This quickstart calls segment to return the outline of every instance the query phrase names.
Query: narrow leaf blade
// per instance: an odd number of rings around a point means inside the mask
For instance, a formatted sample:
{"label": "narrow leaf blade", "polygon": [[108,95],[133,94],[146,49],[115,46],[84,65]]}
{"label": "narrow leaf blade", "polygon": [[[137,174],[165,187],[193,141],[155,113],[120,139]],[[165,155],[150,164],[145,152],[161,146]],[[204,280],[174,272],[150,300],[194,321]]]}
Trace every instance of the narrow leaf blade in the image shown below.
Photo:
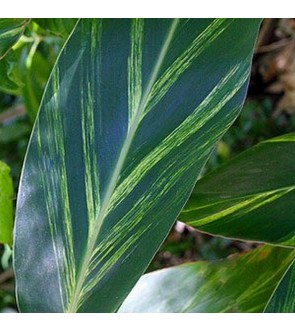
{"label": "narrow leaf blade", "polygon": [[290,265],[286,272],[278,284],[269,301],[266,306],[264,311],[270,313],[295,313],[295,260]]}

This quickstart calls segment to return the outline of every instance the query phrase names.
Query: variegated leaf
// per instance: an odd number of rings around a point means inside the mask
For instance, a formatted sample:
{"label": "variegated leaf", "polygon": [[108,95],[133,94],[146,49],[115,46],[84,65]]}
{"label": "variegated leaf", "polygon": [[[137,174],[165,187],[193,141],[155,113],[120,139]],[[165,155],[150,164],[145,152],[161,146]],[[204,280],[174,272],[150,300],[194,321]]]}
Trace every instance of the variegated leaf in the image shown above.
{"label": "variegated leaf", "polygon": [[266,306],[264,312],[275,313],[295,313],[295,261],[294,259],[278,284]]}
{"label": "variegated leaf", "polygon": [[213,234],[236,238],[294,247],[295,243],[295,162],[295,134],[288,134],[283,136],[270,139],[261,143],[239,155],[220,168],[200,180],[197,184],[179,219],[200,230]]}
{"label": "variegated leaf", "polygon": [[286,268],[295,256],[295,250],[263,246],[246,254],[236,255],[224,260],[213,262],[200,262],[185,264],[175,267],[165,269],[147,274],[142,277],[124,302],[119,312],[187,312],[218,313],[222,312],[235,313],[262,312],[276,286],[284,274]]}
{"label": "variegated leaf", "polygon": [[49,81],[35,126],[26,158],[18,197],[15,233],[15,265],[18,303],[22,312],[107,312],[116,311],[147,266],[168,232],[190,193],[199,174],[215,143],[235,119],[245,96],[254,43],[260,20],[254,19],[81,19],[60,55]]}

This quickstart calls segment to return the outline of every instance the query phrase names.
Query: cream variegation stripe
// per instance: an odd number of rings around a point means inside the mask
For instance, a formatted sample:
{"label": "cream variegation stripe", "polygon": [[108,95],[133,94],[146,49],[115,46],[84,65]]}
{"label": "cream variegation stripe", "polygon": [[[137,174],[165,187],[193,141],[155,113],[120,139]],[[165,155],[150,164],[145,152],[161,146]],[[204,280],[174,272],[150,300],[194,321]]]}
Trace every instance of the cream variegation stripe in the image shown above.
{"label": "cream variegation stripe", "polygon": [[[226,208],[219,212],[210,215],[210,216],[198,219],[199,220],[187,222],[195,226],[200,226],[207,225],[219,219],[225,217],[229,217],[226,222],[230,222],[234,219],[243,216],[256,209],[260,207],[268,204],[280,198],[295,189],[294,185],[289,187],[274,190],[253,195],[246,196],[243,200],[236,204],[228,208]],[[189,213],[198,209],[188,209],[184,212]],[[198,210],[202,210],[202,207],[199,207]]]}
{"label": "cream variegation stripe", "polygon": [[[100,92],[93,90],[95,79],[95,75],[100,73],[101,42],[102,26],[102,20],[98,20],[98,24],[93,24],[91,28],[91,42],[90,40],[91,57],[90,68],[96,68],[95,73],[93,69],[86,75],[86,80],[81,80],[81,99],[82,119],[82,132],[83,154],[85,169],[85,189],[88,218],[88,237],[94,231],[96,214],[100,207],[99,178],[98,159],[96,145],[96,136],[94,112],[95,108],[94,107],[93,95],[97,95],[96,103],[96,107],[99,107],[100,103],[100,99],[99,98]],[[82,39],[85,33],[82,28]],[[84,69],[82,65],[81,69],[83,73]],[[88,89],[84,89],[86,85]]]}
{"label": "cream variegation stripe", "polygon": [[[123,257],[128,243],[128,248],[137,242],[142,234],[150,228],[143,226],[139,232],[137,229],[146,214],[153,211],[159,202],[151,199],[153,197],[164,197],[172,186],[173,187],[187,169],[207,156],[212,144],[219,137],[213,136],[205,142],[204,145],[200,146],[196,150],[190,149],[190,153],[184,153],[182,160],[182,166],[179,167],[179,161],[176,157],[172,160],[164,171],[158,177],[153,183],[151,187],[147,193],[139,198],[139,199],[125,215],[115,225],[109,232],[107,236],[100,242],[93,253],[91,262],[88,271],[89,275],[98,269],[95,275],[91,275],[91,278],[85,287],[83,287],[79,305],[83,304],[91,294],[96,285],[111,268],[114,262]],[[178,167],[178,172],[171,171],[176,169],[176,164]],[[212,131],[217,130],[213,124]],[[132,237],[132,242],[130,242],[129,237]],[[156,227],[155,223],[152,227]],[[169,178],[168,182],[165,180]],[[139,234],[134,236],[133,234]]]}
{"label": "cream variegation stripe", "polygon": [[[199,146],[196,150],[191,150],[193,154],[187,153],[182,158],[184,166],[178,172],[174,172],[173,175],[169,175],[170,180],[167,188],[166,180],[165,180],[170,170],[177,165],[179,166],[179,160],[170,160],[169,164],[153,183],[148,194],[142,195],[127,213],[115,225],[93,252],[92,259],[89,269],[89,271],[94,270],[110,251],[116,247],[114,244],[118,241],[122,239],[122,232],[128,236],[129,232],[134,228],[149,209],[154,206],[153,201],[149,201],[150,197],[159,197],[167,191],[170,186],[174,185],[178,179],[187,168],[188,167],[192,166],[192,163],[196,163],[207,155],[212,143],[219,138],[213,135],[212,137],[206,141],[204,145]],[[212,126],[212,131],[217,129],[213,126]]]}
{"label": "cream variegation stripe", "polygon": [[182,144],[194,134],[198,131],[224,107],[226,103],[228,103],[244,84],[248,77],[247,65],[237,65],[229,71],[229,72],[212,90],[208,95],[192,113],[171,133],[156,147],[146,156],[141,161],[131,172],[126,179],[124,179],[116,189],[108,208],[108,212],[109,212],[122,202],[127,195],[134,189],[137,184],[154,166],[174,149]]}
{"label": "cream variegation stripe", "polygon": [[128,115],[129,113],[128,123],[129,129],[135,115],[139,107],[141,99],[142,93],[142,55],[143,39],[144,23],[144,19],[133,19],[131,23],[131,31],[130,36],[131,40],[130,51],[130,55],[128,59]]}
{"label": "cream variegation stripe", "polygon": [[91,90],[90,84],[88,81],[87,89],[87,93],[86,97],[82,94],[81,103],[83,111],[82,114],[82,131],[83,149],[83,153],[85,169],[85,188],[86,200],[88,219],[88,231],[90,235],[92,233],[95,226],[95,220],[96,212],[100,205],[99,182],[98,178],[99,174],[98,169],[98,160],[95,145],[95,135],[93,107],[92,95]]}
{"label": "cream variegation stripe", "polygon": [[151,110],[164,96],[169,90],[172,86],[187,69],[191,66],[192,62],[204,52],[213,42],[216,39],[220,36],[233,21],[235,19],[215,19],[212,23],[208,25],[206,29],[199,34],[193,41],[189,47],[184,51],[162,75],[155,83],[153,87],[149,101],[145,110],[145,114],[151,111]]}
{"label": "cream variegation stripe", "polygon": [[83,285],[88,275],[88,270],[91,259],[96,246],[97,239],[108,209],[109,204],[123,167],[134,137],[150,95],[151,90],[157,78],[162,65],[175,32],[179,22],[179,19],[174,19],[171,25],[159,57],[152,71],[148,86],[143,94],[140,104],[133,117],[133,122],[129,127],[129,131],[125,141],[124,142],[116,165],[113,171],[112,176],[107,187],[106,192],[96,219],[96,227],[93,232],[89,235],[89,239],[85,256],[78,276],[75,290],[68,307],[68,312],[76,312],[78,309]]}
{"label": "cream variegation stripe", "polygon": [[[171,172],[179,162],[177,158],[167,166],[165,170],[152,185],[148,192],[140,198],[124,216],[123,218],[118,221],[108,234],[97,247],[93,253],[91,262],[88,271],[89,275],[98,268],[97,272],[91,278],[82,290],[82,295],[80,298],[79,306],[83,304],[97,284],[106,274],[110,270],[114,263],[123,257],[127,249],[134,245],[145,232],[157,225],[153,224],[146,225],[139,227],[144,216],[149,212],[153,211],[158,202],[151,198],[156,196],[159,199],[167,194],[171,187],[173,187],[187,169],[197,162],[205,155],[208,149],[199,154],[198,159],[192,157],[189,153],[183,156],[182,165],[177,172]],[[169,173],[169,181],[166,180]],[[207,145],[209,149],[210,144]]]}
{"label": "cream variegation stripe", "polygon": [[[144,197],[140,197],[134,205],[113,227],[105,238],[97,245],[97,241],[100,230],[109,212],[116,208],[132,191],[148,172],[161,160],[185,142],[208,123],[243,87],[248,77],[248,69],[250,57],[242,64],[235,65],[227,74],[212,90],[194,111],[137,165],[133,169],[129,175],[121,181],[121,174],[132,143],[138,128],[145,115],[153,109],[166,94],[179,77],[183,74],[195,59],[210,46],[213,41],[224,31],[232,21],[219,19],[213,21],[172,64],[159,78],[159,74],[168,50],[172,43],[176,31],[179,26],[179,19],[174,19],[172,23],[155,66],[152,71],[146,88],[142,92],[142,62],[143,20],[132,20],[130,32],[130,54],[128,60],[128,99],[129,115],[128,132],[122,146],[121,151],[104,195],[99,204],[95,205],[97,197],[93,197],[93,187],[91,175],[94,160],[93,156],[89,157],[91,148],[91,128],[86,129],[86,123],[93,119],[93,106],[89,100],[86,109],[82,125],[84,158],[86,167],[85,185],[90,191],[86,195],[90,201],[89,219],[93,221],[94,228],[89,220],[89,235],[87,247],[77,279],[76,285],[67,307],[67,312],[76,312],[89,296],[97,284],[106,274],[116,261],[122,258],[128,249],[137,242],[141,235],[148,230],[150,226],[141,226],[140,222],[145,214],[157,204],[151,197],[161,197],[178,181],[180,176],[197,160],[188,154],[185,166],[179,168],[177,172],[164,184],[159,181],[153,184],[148,194]],[[197,162],[209,151],[211,142],[217,137],[212,137],[197,149],[200,153]],[[122,234],[126,234],[127,238],[122,244]],[[87,103],[88,96],[83,103]]]}
{"label": "cream variegation stripe", "polygon": [[[48,124],[52,123],[56,124],[52,128],[55,133],[53,136],[54,144],[48,144],[49,149],[55,149],[49,154],[59,156],[60,165],[59,172],[59,185],[60,193],[63,203],[63,228],[65,236],[64,238],[65,242],[64,250],[65,276],[66,280],[65,285],[66,299],[68,300],[71,296],[74,288],[76,275],[75,261],[73,241],[73,235],[69,197],[67,181],[67,173],[65,156],[66,154],[65,150],[63,126],[59,104],[59,100],[57,98],[57,91],[59,91],[59,72],[57,67],[52,76],[52,88],[54,93],[50,107],[46,113],[48,117]],[[58,218],[54,221],[57,222]]]}
{"label": "cream variegation stripe", "polygon": [[[64,312],[68,308],[66,304],[71,297],[75,286],[76,272],[73,238],[73,233],[67,179],[67,171],[65,158],[66,154],[64,142],[64,136],[62,120],[57,92],[59,89],[59,72],[57,66],[51,75],[51,80],[53,95],[49,102],[45,105],[45,112],[46,120],[50,129],[50,135],[43,138],[37,124],[37,139],[39,152],[42,156],[43,168],[46,171],[41,176],[46,196],[46,205],[53,248],[55,256],[60,284],[59,285]],[[58,211],[57,203],[59,200],[57,196],[58,192],[63,203],[62,216],[58,216],[56,212]],[[48,155],[43,155],[43,139],[45,139],[48,149]],[[53,155],[56,157],[57,162],[51,165]],[[60,230],[58,224],[62,220],[61,226],[63,230]],[[47,174],[52,174],[52,178],[48,179]],[[54,174],[52,171],[51,166],[54,166]],[[62,240],[59,235],[63,234]],[[55,178],[59,179],[58,184]],[[64,240],[64,244],[60,243]],[[56,172],[56,177],[53,176]]]}

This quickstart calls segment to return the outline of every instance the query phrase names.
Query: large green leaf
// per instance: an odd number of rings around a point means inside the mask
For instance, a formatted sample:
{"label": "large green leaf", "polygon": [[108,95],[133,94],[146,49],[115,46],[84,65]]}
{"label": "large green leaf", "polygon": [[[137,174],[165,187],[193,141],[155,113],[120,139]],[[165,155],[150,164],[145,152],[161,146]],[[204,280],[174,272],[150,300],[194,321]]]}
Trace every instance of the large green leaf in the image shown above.
{"label": "large green leaf", "polygon": [[272,296],[266,306],[264,311],[274,313],[295,313],[295,259],[287,270],[282,279],[273,293]]}
{"label": "large green leaf", "polygon": [[13,196],[13,185],[12,180],[10,176],[10,169],[7,165],[0,161],[0,243],[11,244],[12,238],[13,216],[13,206],[12,202]]}
{"label": "large green leaf", "polygon": [[224,236],[255,241],[259,241],[286,246],[295,246],[295,162],[295,134],[289,134],[265,141],[239,155],[220,168],[200,180],[197,184],[192,195],[180,215],[179,219],[203,231]]}
{"label": "large green leaf", "polygon": [[295,250],[264,246],[245,254],[231,257],[224,260],[213,262],[203,262],[191,263],[161,270],[143,276],[136,285],[123,304],[119,311],[124,312],[242,312],[262,312],[268,300],[287,267],[295,256]]}
{"label": "large green leaf", "polygon": [[237,116],[245,95],[254,43],[260,21],[255,19],[184,19],[81,19],[61,54],[50,78],[36,123],[26,158],[18,197],[15,233],[15,265],[18,303],[21,311],[42,312],[115,312],[147,266],[168,232],[194,186],[196,179],[216,142]]}
{"label": "large green leaf", "polygon": [[1,18],[0,21],[0,60],[5,56],[22,35],[26,27],[30,20],[31,19],[21,18],[11,18],[7,19]]}

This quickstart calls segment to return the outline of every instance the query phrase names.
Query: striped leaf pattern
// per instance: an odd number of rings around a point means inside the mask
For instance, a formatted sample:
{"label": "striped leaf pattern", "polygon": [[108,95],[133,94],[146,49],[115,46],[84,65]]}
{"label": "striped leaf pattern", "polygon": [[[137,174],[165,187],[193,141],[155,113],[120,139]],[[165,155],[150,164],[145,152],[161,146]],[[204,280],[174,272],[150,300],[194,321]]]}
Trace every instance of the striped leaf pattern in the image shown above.
{"label": "striped leaf pattern", "polygon": [[188,197],[201,170],[215,143],[235,119],[245,96],[254,43],[260,21],[255,19],[80,19],[64,48],[50,77],[31,139],[24,166],[18,198],[15,234],[15,265],[18,303],[22,312],[115,312],[145,269],[168,232]]}
{"label": "striped leaf pattern", "polygon": [[289,267],[286,271],[281,280],[278,284],[271,297],[265,308],[264,312],[273,313],[295,313],[295,260],[293,260]]}
{"label": "striped leaf pattern", "polygon": [[217,170],[198,181],[193,193],[179,217],[183,221],[202,231],[217,235],[247,240],[257,241],[291,247],[295,247],[295,207],[294,203],[295,197],[295,133],[270,139],[261,143],[239,155]]}
{"label": "striped leaf pattern", "polygon": [[284,274],[285,270],[295,256],[295,250],[267,246],[263,246],[250,252],[232,256],[227,259],[213,262],[200,262],[184,264],[179,266],[165,269],[147,274],[142,277],[122,305],[119,312],[170,312],[229,313],[239,313],[262,312],[278,283]]}

